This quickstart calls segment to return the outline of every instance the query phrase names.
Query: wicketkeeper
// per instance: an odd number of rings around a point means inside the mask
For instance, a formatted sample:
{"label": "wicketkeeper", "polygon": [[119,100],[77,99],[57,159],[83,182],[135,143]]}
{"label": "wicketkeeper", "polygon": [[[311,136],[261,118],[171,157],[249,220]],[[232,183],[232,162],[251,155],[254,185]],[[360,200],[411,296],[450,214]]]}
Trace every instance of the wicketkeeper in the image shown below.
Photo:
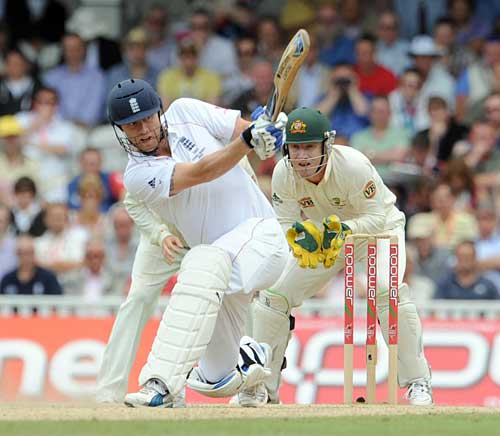
{"label": "wicketkeeper", "polygon": [[[377,234],[381,233],[399,236],[399,355],[398,378],[400,386],[407,387],[407,397],[411,405],[429,405],[433,403],[430,369],[423,352],[421,323],[407,284],[402,281],[405,270],[405,216],[395,205],[396,197],[385,185],[370,161],[360,152],[350,147],[334,144],[334,132],[330,131],[330,121],[318,110],[300,107],[289,114],[286,130],[286,144],[283,149],[284,158],[278,162],[272,177],[273,204],[291,249],[285,269],[278,281],[269,289],[261,291],[253,312],[253,334],[256,340],[269,343],[273,347],[272,376],[263,383],[238,394],[238,402],[243,406],[255,406],[279,402],[280,377],[285,352],[293,326],[292,309],[300,306],[304,300],[318,292],[344,268],[343,247],[346,235],[353,233]],[[381,273],[377,293],[377,313],[385,341],[388,342],[388,273]],[[378,245],[378,271],[389,271],[389,245]],[[356,244],[355,257],[359,262],[366,258],[366,242],[360,242]]]}

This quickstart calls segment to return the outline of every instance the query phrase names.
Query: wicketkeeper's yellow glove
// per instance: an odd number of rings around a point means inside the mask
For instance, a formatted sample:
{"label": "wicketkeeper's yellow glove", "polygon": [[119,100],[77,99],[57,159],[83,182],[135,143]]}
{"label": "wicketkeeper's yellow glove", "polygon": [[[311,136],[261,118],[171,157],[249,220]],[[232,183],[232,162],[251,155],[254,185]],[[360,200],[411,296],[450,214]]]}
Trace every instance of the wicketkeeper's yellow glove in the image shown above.
{"label": "wicketkeeper's yellow glove", "polygon": [[345,242],[345,238],[347,235],[352,233],[351,229],[345,224],[341,222],[338,216],[334,215],[330,215],[323,220],[323,227],[324,229],[322,237],[322,251],[324,255],[324,267],[329,268],[334,264]]}
{"label": "wicketkeeper's yellow glove", "polygon": [[322,232],[310,221],[298,222],[297,220],[287,232],[286,237],[295,257],[298,259],[298,264],[303,268],[316,268],[319,264],[323,262],[322,243]]}

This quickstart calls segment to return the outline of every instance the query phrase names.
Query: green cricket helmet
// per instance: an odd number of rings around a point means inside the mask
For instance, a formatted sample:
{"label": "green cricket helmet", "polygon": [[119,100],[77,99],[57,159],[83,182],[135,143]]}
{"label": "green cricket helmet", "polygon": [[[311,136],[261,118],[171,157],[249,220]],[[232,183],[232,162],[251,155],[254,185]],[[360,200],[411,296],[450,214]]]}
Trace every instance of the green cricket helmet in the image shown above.
{"label": "green cricket helmet", "polygon": [[[286,129],[286,142],[283,148],[283,154],[289,164],[293,165],[293,161],[298,159],[291,159],[290,156],[288,144],[297,144],[318,143],[322,143],[322,155],[313,157],[308,160],[312,160],[321,157],[321,162],[317,165],[315,175],[327,164],[328,157],[335,139],[335,131],[331,130],[331,125],[329,120],[321,111],[311,108],[303,107],[295,109],[289,113]],[[299,160],[304,161],[304,159]]]}
{"label": "green cricket helmet", "polygon": [[306,143],[323,142],[331,129],[330,122],[326,116],[316,109],[301,107],[303,108],[298,108],[289,113],[286,131],[286,142],[295,144]]}

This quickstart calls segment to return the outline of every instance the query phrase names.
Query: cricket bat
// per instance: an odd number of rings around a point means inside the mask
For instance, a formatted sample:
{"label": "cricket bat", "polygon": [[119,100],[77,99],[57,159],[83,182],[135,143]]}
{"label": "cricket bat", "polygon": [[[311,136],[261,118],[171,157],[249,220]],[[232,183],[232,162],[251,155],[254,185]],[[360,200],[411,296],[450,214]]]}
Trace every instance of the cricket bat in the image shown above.
{"label": "cricket bat", "polygon": [[274,76],[274,88],[272,93],[268,100],[265,113],[270,120],[274,122],[283,108],[290,89],[299,69],[306,58],[310,47],[310,41],[308,32],[301,28],[292,38],[284,51]]}

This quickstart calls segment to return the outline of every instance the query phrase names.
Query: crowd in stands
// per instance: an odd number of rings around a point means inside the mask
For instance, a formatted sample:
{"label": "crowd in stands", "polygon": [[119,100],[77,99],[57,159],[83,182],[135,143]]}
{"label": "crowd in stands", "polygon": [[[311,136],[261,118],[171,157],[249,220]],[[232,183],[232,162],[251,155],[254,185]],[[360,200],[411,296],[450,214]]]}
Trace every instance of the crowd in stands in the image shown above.
{"label": "crowd in stands", "polygon": [[[286,111],[298,106],[318,107],[331,121],[337,143],[355,147],[370,157],[388,186],[397,194],[399,207],[407,214],[407,281],[413,284],[415,301],[426,301],[433,298],[500,299],[500,237],[498,219],[500,212],[500,0],[284,0],[270,3],[259,0],[185,2],[182,18],[171,20],[168,1],[144,4],[143,14],[125,25],[120,39],[109,37],[105,20],[91,7],[70,8],[57,0],[6,0],[0,3],[0,256],[0,294],[77,294],[93,302],[103,295],[125,295],[128,290],[133,259],[139,235],[121,202],[124,192],[121,177],[127,160],[106,120],[106,95],[116,82],[133,76],[149,81],[160,93],[165,110],[178,97],[191,97],[240,110],[245,118],[259,105],[265,105],[272,89],[274,70],[291,35],[301,26],[309,30],[312,47],[287,100]],[[269,196],[270,179],[277,157],[266,161],[251,161],[263,190]]]}

